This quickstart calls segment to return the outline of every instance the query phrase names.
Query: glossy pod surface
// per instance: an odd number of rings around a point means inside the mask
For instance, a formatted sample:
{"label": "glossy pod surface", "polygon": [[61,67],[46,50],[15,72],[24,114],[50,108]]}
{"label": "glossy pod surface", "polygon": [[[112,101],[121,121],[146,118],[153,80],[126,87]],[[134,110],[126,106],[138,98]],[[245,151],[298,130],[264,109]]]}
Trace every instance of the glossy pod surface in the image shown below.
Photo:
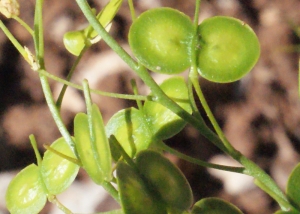
{"label": "glossy pod surface", "polygon": [[[41,173],[44,182],[49,193],[55,195],[59,194],[65,190],[69,187],[76,177],[79,170],[79,166],[72,162],[48,150],[44,155],[41,167]],[[72,158],[76,158],[69,145],[65,142],[64,138],[60,138],[52,143],[51,148],[63,154]]]}
{"label": "glossy pod surface", "polygon": [[256,63],[260,54],[260,45],[257,37],[253,30],[245,23],[240,20],[231,17],[215,16],[216,17],[209,18],[205,20],[199,25],[198,30],[199,40],[200,40],[198,56],[198,71],[201,76],[211,81],[221,83],[232,82],[240,79],[250,71]]}
{"label": "glossy pod surface", "polygon": [[177,10],[169,8],[156,8],[147,11],[142,14],[135,20],[130,29],[129,34],[129,43],[132,50],[139,62],[149,69],[155,72],[170,74],[180,73],[187,69],[190,65],[190,45],[194,30],[190,18]]}
{"label": "glossy pod surface", "polygon": [[36,164],[31,164],[18,173],[16,177],[11,181],[8,187],[6,194],[6,204],[9,211],[13,214],[31,214],[38,213],[43,208],[46,203],[47,199],[46,192],[45,192],[40,174],[39,168]]}

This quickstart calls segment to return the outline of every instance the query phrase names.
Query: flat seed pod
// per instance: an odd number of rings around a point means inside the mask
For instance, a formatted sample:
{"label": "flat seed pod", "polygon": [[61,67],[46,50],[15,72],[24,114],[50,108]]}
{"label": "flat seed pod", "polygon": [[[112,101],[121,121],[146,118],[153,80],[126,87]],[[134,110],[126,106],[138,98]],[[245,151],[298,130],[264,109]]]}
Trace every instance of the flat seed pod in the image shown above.
{"label": "flat seed pod", "polygon": [[[169,138],[180,132],[186,124],[184,120],[170,110],[160,104],[156,102],[150,101],[146,101],[143,110],[147,118],[147,122],[148,122],[155,139],[160,140],[164,140]],[[160,85],[161,89],[179,105],[184,109],[190,113],[192,110],[189,102],[188,91],[185,81],[182,77],[173,77],[166,80]]]}
{"label": "flat seed pod", "polygon": [[205,198],[201,200],[196,203],[195,204],[192,210],[192,214],[243,214],[237,207],[230,203],[218,198],[214,198],[213,197],[209,198]]}
{"label": "flat seed pod", "polygon": [[214,82],[223,83],[232,82],[238,80],[248,73],[255,65],[260,55],[260,45],[257,37],[253,30],[246,24],[240,20],[231,17],[215,16],[216,17],[209,18],[205,20],[199,25],[198,30],[199,40],[200,40],[198,56],[198,71],[201,76],[206,79]]}
{"label": "flat seed pod", "polygon": [[92,116],[93,130],[95,138],[95,145],[96,151],[98,154],[99,160],[96,160],[96,161],[100,167],[101,172],[102,170],[103,176],[105,181],[110,181],[112,178],[112,165],[111,154],[108,139],[106,135],[105,129],[102,116],[97,105],[93,104],[92,107]]}
{"label": "flat seed pod", "polygon": [[98,151],[93,150],[90,137],[89,130],[88,118],[86,114],[82,113],[78,113],[75,117],[74,122],[74,132],[76,149],[83,167],[90,177],[95,183],[100,184],[104,181],[104,177],[103,173],[100,169],[100,167],[96,161],[95,157],[95,153]]}
{"label": "flat seed pod", "polygon": [[129,44],[134,54],[139,61],[139,62],[152,71],[160,73],[173,74],[185,71],[191,65],[190,54],[190,46],[194,30],[193,29],[193,25],[189,17],[177,10],[169,8],[155,8],[142,13],[133,23],[129,32]]}
{"label": "flat seed pod", "polygon": [[[77,175],[79,170],[79,166],[72,162],[48,150],[44,155],[41,166],[41,173],[44,182],[49,193],[55,195],[59,194],[68,188],[73,182]],[[51,148],[62,153],[63,154],[72,158],[76,158],[76,157],[69,146],[65,141],[64,138],[60,138],[51,144]]]}
{"label": "flat seed pod", "polygon": [[114,135],[118,141],[122,146],[126,152],[130,157],[134,157],[136,153],[140,151],[148,148],[152,141],[152,135],[147,125],[143,114],[138,110],[134,108],[128,108],[120,111],[113,115],[106,125],[106,132],[107,136]]}
{"label": "flat seed pod", "polygon": [[38,213],[42,210],[46,203],[47,199],[46,193],[43,188],[43,184],[40,175],[39,167],[34,164],[31,164],[18,173],[15,178],[11,181],[7,189],[5,198],[6,200],[7,209],[13,214],[31,214]]}
{"label": "flat seed pod", "polygon": [[119,162],[117,166],[117,177],[120,197],[122,204],[122,208],[125,214],[167,214],[166,208],[164,206],[150,191],[146,185],[145,181],[141,178],[140,174],[135,171],[132,167],[123,162]]}
{"label": "flat seed pod", "polygon": [[183,211],[187,209],[192,205],[193,199],[191,188],[188,182],[185,177],[179,169],[166,158],[159,153],[150,150],[146,150],[141,152],[137,155],[136,162],[139,171],[152,186],[154,191],[158,193],[163,201],[167,204],[169,208]]}

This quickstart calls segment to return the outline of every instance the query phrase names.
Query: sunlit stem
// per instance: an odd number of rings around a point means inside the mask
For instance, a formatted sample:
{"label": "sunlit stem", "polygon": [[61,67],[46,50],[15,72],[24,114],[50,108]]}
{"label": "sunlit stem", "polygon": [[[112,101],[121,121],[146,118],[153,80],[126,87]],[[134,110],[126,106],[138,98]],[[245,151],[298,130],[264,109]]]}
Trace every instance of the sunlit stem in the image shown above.
{"label": "sunlit stem", "polygon": [[[87,48],[87,46],[85,46],[76,59],[70,70],[66,79],[66,81],[70,81],[76,68],[80,61]],[[64,84],[62,89],[61,90],[61,91],[56,102],[56,105],[58,109],[60,109],[62,104],[62,101],[68,86],[67,84]]]}
{"label": "sunlit stem", "polygon": [[[133,79],[132,78],[131,83],[134,95],[138,95],[139,94],[137,85],[135,80]],[[137,105],[139,110],[141,110],[142,112],[143,106],[141,100],[136,100]]]}
{"label": "sunlit stem", "polygon": [[31,36],[34,36],[34,32],[32,28],[29,27],[27,23],[25,23],[22,19],[17,16],[12,16],[13,20],[14,19],[20,24],[29,32]]}
{"label": "sunlit stem", "polygon": [[135,21],[136,17],[135,12],[134,5],[132,0],[128,0],[128,2],[130,10],[132,21]]}
{"label": "sunlit stem", "polygon": [[238,173],[244,174],[245,168],[243,167],[235,167],[222,165],[210,163],[194,158],[193,158],[178,151],[166,145],[165,143],[161,142],[158,145],[160,148],[188,162],[193,163],[200,166],[216,169],[226,171]]}
{"label": "sunlit stem", "polygon": [[67,160],[77,165],[82,166],[82,163],[77,159],[64,154],[59,151],[58,151],[54,149],[48,145],[45,144],[43,145],[44,147],[45,148],[51,152]]}
{"label": "sunlit stem", "polygon": [[38,166],[41,166],[42,160],[40,153],[38,149],[36,140],[33,134],[32,133],[29,137],[31,145],[32,145],[37,161]]}
{"label": "sunlit stem", "polygon": [[19,52],[23,57],[26,61],[30,63],[29,59],[28,58],[27,54],[24,48],[16,39],[11,33],[1,20],[0,21],[0,27],[7,37],[12,43]]}
{"label": "sunlit stem", "polygon": [[54,204],[61,210],[66,214],[73,214],[73,212],[72,212],[67,208],[60,202],[59,201],[56,197],[55,195],[48,195],[48,200],[52,203]]}
{"label": "sunlit stem", "polygon": [[[152,100],[152,97],[150,96],[137,95],[123,94],[114,93],[101,91],[100,90],[90,89],[91,93],[97,94],[103,96],[104,96],[121,99],[132,100],[139,100],[143,101],[148,100]],[[59,77],[52,74],[43,69],[36,71],[43,75],[47,77],[63,84],[79,90],[83,91],[83,87],[82,86],[68,81],[60,78]]]}
{"label": "sunlit stem", "polygon": [[[58,109],[57,108],[53,98],[49,83],[47,77],[41,73],[39,73],[41,83],[44,95],[50,111],[55,122],[60,132],[64,138],[66,142],[70,147],[77,158],[78,154],[75,148],[75,144],[71,136],[63,122]],[[44,57],[44,48],[43,25],[43,18],[42,14],[43,0],[37,0],[36,3],[34,18],[34,42],[38,63],[41,70],[45,70]]]}

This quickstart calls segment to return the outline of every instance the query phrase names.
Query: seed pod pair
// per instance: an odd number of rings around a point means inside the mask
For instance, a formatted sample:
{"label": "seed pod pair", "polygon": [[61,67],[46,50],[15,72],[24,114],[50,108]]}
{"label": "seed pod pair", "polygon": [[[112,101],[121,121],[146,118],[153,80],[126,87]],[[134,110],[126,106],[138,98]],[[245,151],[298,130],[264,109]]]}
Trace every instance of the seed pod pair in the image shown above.
{"label": "seed pod pair", "polygon": [[[47,200],[47,196],[59,194],[68,188],[74,180],[79,170],[79,166],[63,157],[48,150],[45,153],[40,165],[38,166],[34,164],[29,165],[17,174],[10,183],[6,192],[6,202],[8,210],[12,213],[38,213],[45,205]],[[63,138],[60,138],[51,144],[51,149],[58,151],[61,151],[61,154],[75,159],[75,155]]]}

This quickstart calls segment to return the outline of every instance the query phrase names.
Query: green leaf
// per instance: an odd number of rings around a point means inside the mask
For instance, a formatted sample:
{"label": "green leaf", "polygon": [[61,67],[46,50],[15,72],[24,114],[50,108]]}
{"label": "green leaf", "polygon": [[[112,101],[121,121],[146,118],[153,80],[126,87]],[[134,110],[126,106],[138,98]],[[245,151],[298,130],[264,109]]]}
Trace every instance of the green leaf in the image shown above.
{"label": "green leaf", "polygon": [[47,199],[46,193],[43,187],[42,178],[41,180],[40,174],[39,167],[34,164],[31,164],[19,172],[16,176],[10,183],[7,189],[6,196],[5,196],[7,208],[12,214],[27,214],[38,213],[42,210],[46,203]]}
{"label": "green leaf", "polygon": [[[144,116],[140,111],[135,108],[128,108],[120,111],[113,115],[106,125],[106,130],[107,136],[114,135],[118,141],[122,146],[126,152],[130,157],[134,157],[136,153],[142,150],[147,149],[152,141],[152,135],[146,123]],[[116,155],[112,149],[112,154],[115,160]]]}
{"label": "green leaf", "polygon": [[151,150],[147,150],[141,152],[137,155],[136,162],[139,172],[143,175],[145,179],[150,185],[153,189],[152,191],[156,192],[164,202],[168,205],[169,209],[183,211],[189,208],[192,204],[193,200],[192,191],[190,186],[187,180],[180,170],[171,162],[166,158],[159,153]]}
{"label": "green leaf", "polygon": [[123,162],[119,162],[117,166],[117,177],[120,196],[121,201],[123,210],[125,214],[168,214],[165,207],[156,196],[151,193],[145,182],[142,178],[140,174],[130,166]]}
{"label": "green leaf", "polygon": [[[48,150],[44,155],[41,166],[41,174],[44,182],[49,193],[55,195],[59,194],[68,188],[73,182],[77,175],[79,170],[79,166],[72,162]],[[69,146],[63,138],[60,138],[51,144],[51,148],[62,153],[64,155],[68,156],[72,158],[76,158],[75,154],[74,154]]]}
{"label": "green leaf", "polygon": [[[170,110],[160,104],[156,102],[150,101],[146,101],[143,110],[145,114],[150,127],[155,136],[155,139],[160,140],[164,140],[169,138],[180,132],[186,124],[184,120]],[[188,91],[186,84],[183,78],[176,76],[178,77],[173,77],[166,80],[160,85],[161,89],[180,106],[191,114],[192,110],[189,102]]]}
{"label": "green leaf", "polygon": [[196,203],[195,204],[193,207],[192,212],[192,214],[242,214],[242,213],[237,207],[230,203],[218,198],[210,197],[212,198],[206,198],[202,199]]}
{"label": "green leaf", "polygon": [[288,199],[292,205],[300,211],[300,162],[293,170],[288,180],[287,189],[286,191]]}

